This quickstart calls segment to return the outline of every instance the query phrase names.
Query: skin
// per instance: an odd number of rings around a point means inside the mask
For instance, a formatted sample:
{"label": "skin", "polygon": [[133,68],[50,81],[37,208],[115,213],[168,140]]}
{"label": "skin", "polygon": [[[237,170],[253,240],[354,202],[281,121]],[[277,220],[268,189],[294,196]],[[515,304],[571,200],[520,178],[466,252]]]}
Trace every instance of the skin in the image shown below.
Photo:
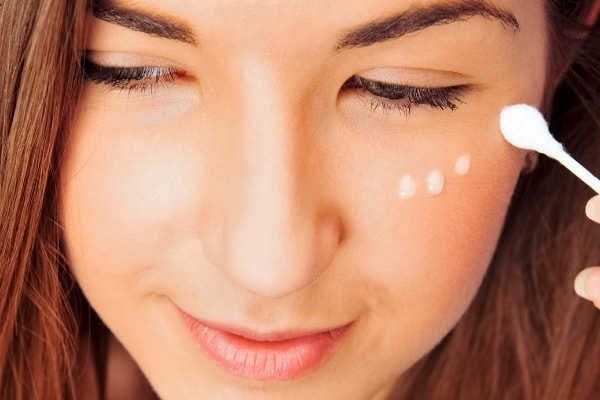
{"label": "skin", "polygon": [[[545,84],[546,52],[543,1],[491,1],[514,13],[521,25],[520,32],[481,17],[439,26],[373,46],[335,51],[335,40],[348,29],[430,2],[333,0],[326,3],[306,1],[169,1],[147,0],[137,7],[187,24],[198,39],[198,46],[151,36],[89,17],[89,59],[100,65],[174,67],[183,72],[174,82],[144,92],[113,90],[104,85],[87,82],[62,170],[61,218],[69,263],[77,280],[93,307],[134,359],[162,399],[276,399],[337,398],[362,400],[385,398],[400,375],[439,342],[463,314],[477,290],[495,248],[512,192],[525,162],[525,154],[504,142],[498,128],[498,115],[504,105],[518,103],[541,104]],[[286,381],[261,381],[239,378],[223,370],[200,350],[179,317],[178,308],[204,321],[247,327],[258,332],[286,330],[329,330],[352,322],[352,327],[326,363],[300,378]],[[397,110],[372,107],[373,95],[340,89],[353,74],[394,83],[421,86],[469,85],[455,111],[413,106],[409,115]],[[437,168],[447,177],[444,191],[436,197],[421,189],[412,200],[399,200],[396,190],[400,177],[408,171],[422,184],[428,172]],[[464,177],[453,173],[456,158],[465,154],[472,155],[472,170]]]}
{"label": "skin", "polygon": [[[600,267],[594,266],[585,269],[579,273],[575,280],[574,284],[575,292],[583,298],[590,301],[600,310]],[[586,206],[586,215],[593,221],[600,223],[600,196],[595,196],[589,200]]]}

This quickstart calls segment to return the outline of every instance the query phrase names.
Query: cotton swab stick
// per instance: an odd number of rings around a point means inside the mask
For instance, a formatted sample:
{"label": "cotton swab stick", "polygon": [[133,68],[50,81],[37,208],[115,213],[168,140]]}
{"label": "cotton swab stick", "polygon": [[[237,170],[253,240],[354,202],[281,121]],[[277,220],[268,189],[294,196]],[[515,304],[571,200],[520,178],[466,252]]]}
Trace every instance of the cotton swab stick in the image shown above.
{"label": "cotton swab stick", "polygon": [[595,191],[600,194],[600,180],[574,159],[566,152],[562,144],[555,140],[549,130],[548,125],[540,111],[529,105],[523,104],[509,106],[504,108],[500,115],[500,129],[505,139],[514,146],[523,149],[536,151],[556,160],[560,163]]}

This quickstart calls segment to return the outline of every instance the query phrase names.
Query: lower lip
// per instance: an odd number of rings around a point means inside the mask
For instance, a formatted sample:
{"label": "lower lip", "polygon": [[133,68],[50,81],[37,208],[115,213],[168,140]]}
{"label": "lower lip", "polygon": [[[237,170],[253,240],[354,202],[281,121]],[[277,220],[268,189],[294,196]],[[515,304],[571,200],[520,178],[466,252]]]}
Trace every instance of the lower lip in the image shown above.
{"label": "lower lip", "polygon": [[280,381],[296,379],[318,367],[332,354],[336,344],[340,342],[347,330],[348,325],[334,330],[303,335],[287,339],[268,341],[255,340],[227,331],[208,326],[185,313],[182,313],[184,322],[191,333],[194,340],[206,354],[227,371],[237,376],[250,379],[266,381]]}

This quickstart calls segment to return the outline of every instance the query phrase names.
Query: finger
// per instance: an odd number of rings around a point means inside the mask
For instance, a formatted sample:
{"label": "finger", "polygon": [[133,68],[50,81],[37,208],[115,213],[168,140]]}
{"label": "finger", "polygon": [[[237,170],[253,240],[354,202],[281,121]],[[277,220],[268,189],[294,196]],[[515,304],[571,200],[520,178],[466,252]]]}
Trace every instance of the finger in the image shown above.
{"label": "finger", "polygon": [[580,297],[594,302],[600,305],[600,267],[590,267],[580,272],[575,279],[574,286],[575,291]]}
{"label": "finger", "polygon": [[596,222],[600,223],[600,195],[598,195],[592,198],[587,202],[585,211],[588,218]]}

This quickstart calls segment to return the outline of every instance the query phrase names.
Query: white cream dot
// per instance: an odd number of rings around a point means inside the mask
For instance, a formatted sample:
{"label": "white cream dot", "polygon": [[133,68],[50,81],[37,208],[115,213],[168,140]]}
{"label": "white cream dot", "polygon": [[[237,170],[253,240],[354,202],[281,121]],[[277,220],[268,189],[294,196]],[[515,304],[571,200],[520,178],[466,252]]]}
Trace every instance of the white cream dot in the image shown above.
{"label": "white cream dot", "polygon": [[467,175],[469,172],[471,168],[471,156],[467,155],[462,155],[464,156],[459,157],[455,165],[455,172],[460,175]]}
{"label": "white cream dot", "polygon": [[433,195],[438,195],[443,191],[445,183],[444,177],[440,170],[433,170],[428,174],[426,182],[427,191]]}
{"label": "white cream dot", "polygon": [[410,174],[405,174],[400,180],[398,187],[398,194],[401,199],[407,200],[413,198],[416,194],[416,183]]}

